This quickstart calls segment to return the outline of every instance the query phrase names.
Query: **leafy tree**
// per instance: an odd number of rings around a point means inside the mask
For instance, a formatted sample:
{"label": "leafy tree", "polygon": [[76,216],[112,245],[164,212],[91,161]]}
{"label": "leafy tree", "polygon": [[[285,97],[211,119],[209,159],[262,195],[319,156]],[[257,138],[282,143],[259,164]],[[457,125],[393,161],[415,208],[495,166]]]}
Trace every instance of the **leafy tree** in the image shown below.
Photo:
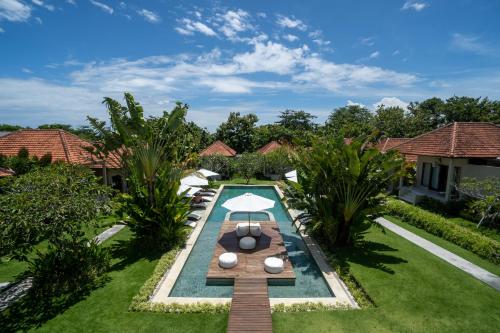
{"label": "leafy tree", "polygon": [[219,174],[224,178],[231,178],[235,171],[234,158],[225,156],[220,154],[213,154],[215,155],[202,156],[199,161],[199,167],[207,169],[215,172]]}
{"label": "leafy tree", "polygon": [[442,113],[444,102],[439,98],[434,97],[420,102],[411,102],[408,106],[409,113],[408,118],[408,137],[413,137],[430,131],[442,126],[446,123]]}
{"label": "leafy tree", "polygon": [[30,156],[28,150],[24,147],[19,150],[18,155],[9,157],[4,156],[0,158],[0,166],[12,169],[16,175],[21,175],[29,172],[39,167],[44,167],[51,164],[52,160],[52,156],[51,153],[47,153],[39,159],[35,156]]}
{"label": "leafy tree", "polygon": [[237,157],[237,162],[236,160],[238,174],[242,176],[246,180],[246,184],[250,184],[249,183],[252,177],[254,177],[261,168],[262,159],[262,155],[257,153],[244,153]]}
{"label": "leafy tree", "polygon": [[287,171],[291,170],[291,166],[290,153],[289,148],[285,147],[280,147],[280,148],[262,156],[262,165],[264,169],[263,174],[271,174],[278,175],[282,177]]}
{"label": "leafy tree", "polygon": [[272,141],[292,143],[294,139],[294,132],[278,124],[265,124],[255,128],[255,138],[254,143],[256,148],[259,148],[263,146]]}
{"label": "leafy tree", "polygon": [[[0,195],[0,255],[11,255],[15,258],[30,263],[30,275],[34,277],[34,283],[38,292],[46,294],[67,292],[78,289],[106,270],[107,263],[105,254],[96,248],[97,244],[85,236],[82,227],[91,223],[98,215],[110,213],[108,204],[111,190],[106,186],[99,184],[97,179],[90,169],[81,166],[59,163],[38,169],[16,178],[6,186],[5,194]],[[35,245],[44,240],[48,241],[48,250],[42,253],[38,252],[34,259],[29,259],[28,254],[32,252]]]}
{"label": "leafy tree", "polygon": [[231,112],[226,122],[223,122],[218,128],[215,135],[217,139],[222,141],[234,149],[239,153],[250,152],[255,149],[255,126],[258,121],[258,117],[254,114],[242,115],[238,112]]}
{"label": "leafy tree", "polygon": [[462,97],[454,96],[446,100],[446,102],[442,108],[443,117],[445,123],[456,122],[469,122],[490,121],[494,121],[495,116],[498,116],[500,109],[495,107],[495,103],[490,102],[487,98],[481,99],[482,98]]}
{"label": "leafy tree", "polygon": [[17,125],[13,125],[2,123],[4,124],[0,124],[0,132],[5,131],[5,132],[9,132],[16,131],[20,129],[23,129],[24,127]]}
{"label": "leafy tree", "polygon": [[38,126],[38,129],[61,129],[66,131],[71,132],[73,131],[73,127],[71,125],[67,124],[64,124],[55,123],[51,124],[45,124]]}
{"label": "leafy tree", "polygon": [[354,139],[350,145],[344,143],[343,138],[338,137],[333,139],[328,139],[315,143],[311,149],[305,150],[296,158],[299,184],[291,184],[287,190],[291,198],[290,204],[299,209],[307,208],[313,217],[312,230],[329,245],[343,246],[352,244],[369,215],[373,218],[380,208],[381,198],[380,194],[386,190],[388,184],[399,177],[404,161],[396,152],[392,151],[382,154],[375,148],[367,144],[369,140]]}
{"label": "leafy tree", "polygon": [[406,119],[405,112],[402,108],[398,107],[385,107],[382,105],[376,110],[376,114],[374,120],[375,127],[382,132],[384,136],[389,137],[395,137],[399,138],[407,136],[406,123]]}
{"label": "leafy tree", "polygon": [[299,111],[291,110],[287,109],[287,110],[281,112],[280,117],[279,115],[280,120],[276,123],[281,126],[289,130],[294,131],[312,131],[317,127],[313,120],[317,117],[311,114],[301,110]]}
{"label": "leafy tree", "polygon": [[481,219],[478,224],[478,228],[483,223],[488,221],[493,222],[497,221],[500,216],[500,178],[491,177],[480,180],[475,178],[466,178],[462,179],[457,189],[462,193],[473,199],[472,203],[469,205],[472,212],[481,216]]}
{"label": "leafy tree", "polygon": [[370,134],[373,130],[373,114],[365,107],[354,105],[350,105],[348,106],[340,107],[334,110],[329,116],[325,125],[326,131],[331,133],[336,136],[342,133],[346,137],[356,137]]}

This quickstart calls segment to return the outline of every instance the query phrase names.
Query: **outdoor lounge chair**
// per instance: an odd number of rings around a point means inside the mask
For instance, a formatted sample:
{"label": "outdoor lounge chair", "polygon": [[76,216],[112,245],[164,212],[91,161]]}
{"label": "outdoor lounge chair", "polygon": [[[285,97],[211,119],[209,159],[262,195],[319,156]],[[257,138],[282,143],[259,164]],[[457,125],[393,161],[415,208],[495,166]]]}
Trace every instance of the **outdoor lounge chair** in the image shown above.
{"label": "outdoor lounge chair", "polygon": [[195,194],[199,195],[204,196],[214,197],[215,195],[215,193],[203,190],[199,191]]}
{"label": "outdoor lounge chair", "polygon": [[192,221],[196,221],[200,220],[202,216],[201,215],[197,213],[192,212],[187,216],[188,220]]}
{"label": "outdoor lounge chair", "polygon": [[209,188],[204,188],[200,191],[205,192],[210,192],[215,194],[216,192],[217,194],[217,190]]}
{"label": "outdoor lounge chair", "polygon": [[206,196],[202,196],[201,199],[203,202],[212,202],[213,198],[211,197]]}
{"label": "outdoor lounge chair", "polygon": [[299,230],[301,226],[306,225],[312,221],[312,217],[310,216],[304,216],[304,217],[297,219],[299,223],[297,227],[297,231]]}
{"label": "outdoor lounge chair", "polygon": [[193,203],[191,204],[191,208],[200,209],[206,209],[208,205],[208,203],[206,202],[200,202],[198,203]]}
{"label": "outdoor lounge chair", "polygon": [[308,213],[306,212],[302,212],[300,213],[293,219],[292,224],[296,224],[294,223],[300,219],[307,218],[307,217],[311,217],[312,216]]}

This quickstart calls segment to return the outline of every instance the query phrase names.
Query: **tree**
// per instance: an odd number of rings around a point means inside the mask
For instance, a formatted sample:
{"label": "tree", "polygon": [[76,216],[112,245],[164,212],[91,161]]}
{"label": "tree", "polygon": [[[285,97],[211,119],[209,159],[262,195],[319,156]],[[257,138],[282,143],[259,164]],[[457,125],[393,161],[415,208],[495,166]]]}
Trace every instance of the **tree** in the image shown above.
{"label": "tree", "polygon": [[[97,249],[97,244],[85,235],[83,227],[92,223],[97,216],[110,213],[109,203],[110,193],[109,187],[100,184],[91,170],[83,166],[58,163],[31,172],[16,178],[6,186],[5,193],[0,196],[0,255],[12,255],[15,259],[30,262],[30,275],[34,277],[35,292],[47,295],[78,291],[95,278],[105,272],[108,264],[104,250]],[[48,242],[47,251],[37,253],[33,259],[27,255],[33,252],[34,246],[44,240]]]}
{"label": "tree", "polygon": [[254,114],[242,115],[238,112],[231,112],[226,122],[223,122],[218,128],[216,132],[216,139],[222,141],[234,149],[239,153],[250,152],[255,149],[255,126],[258,121],[258,117]]}
{"label": "tree", "polygon": [[386,107],[382,105],[376,110],[376,114],[374,118],[374,123],[376,128],[383,133],[384,136],[388,137],[392,137],[401,138],[407,136],[406,121],[405,112],[402,108],[398,107]]}
{"label": "tree", "polygon": [[199,161],[199,167],[205,169],[210,170],[219,174],[224,178],[231,178],[235,171],[234,162],[234,157],[227,157],[223,155],[219,154],[214,154],[212,155],[202,156]]}
{"label": "tree", "polygon": [[358,235],[361,228],[368,217],[372,220],[381,206],[381,195],[386,189],[388,184],[398,178],[403,170],[404,160],[397,152],[391,151],[384,154],[367,144],[371,138],[365,140],[355,139],[349,144],[345,144],[342,137],[337,137],[333,139],[325,139],[321,142],[316,142],[313,147],[300,153],[296,159],[299,183],[290,185],[287,190],[291,198],[290,204],[298,209],[306,208],[313,217],[312,228],[313,232],[330,246],[343,246],[352,244]]}
{"label": "tree", "polygon": [[262,155],[257,153],[244,153],[237,157],[237,170],[238,174],[245,178],[247,184],[249,184],[251,178],[254,177],[261,167],[261,163]]}
{"label": "tree", "polygon": [[411,102],[408,106],[409,113],[408,118],[408,137],[413,137],[428,132],[444,125],[446,122],[442,113],[444,102],[439,98],[434,97],[420,102]]}
{"label": "tree", "polygon": [[280,147],[280,148],[262,156],[262,165],[264,169],[264,174],[271,174],[278,175],[281,177],[283,177],[285,173],[291,169],[291,161],[289,156],[290,152],[288,147]]}
{"label": "tree", "polygon": [[16,131],[20,129],[23,129],[24,127],[17,125],[13,125],[2,123],[4,124],[0,124],[0,132],[4,132],[2,131],[9,132]]}
{"label": "tree", "polygon": [[471,210],[481,216],[478,226],[487,221],[494,222],[500,217],[500,178],[490,177],[480,180],[473,178],[466,178],[462,179],[458,187],[457,186],[458,191],[473,199],[473,201],[470,205]]}
{"label": "tree", "polygon": [[287,109],[287,110],[281,112],[280,117],[279,115],[280,120],[276,123],[291,131],[312,131],[316,128],[316,124],[312,121],[317,117],[301,110],[299,111],[291,110]]}
{"label": "tree", "polygon": [[129,217],[128,223],[137,238],[143,240],[143,243],[165,249],[173,246],[183,239],[186,228],[184,224],[187,217],[189,202],[187,198],[176,195],[180,185],[181,167],[190,152],[184,148],[184,131],[186,127],[185,116],[189,106],[178,102],[172,112],[164,112],[163,117],[144,119],[143,107],[136,102],[131,94],[125,93],[126,107],[111,98],[105,98],[104,102],[107,106],[111,121],[111,128],[107,128],[104,122],[89,118],[94,129],[99,135],[100,140],[95,144],[93,152],[98,156],[107,155],[114,152],[121,156],[123,166],[127,169],[129,175],[128,179],[129,193],[122,196],[123,207],[121,211]]}
{"label": "tree", "polygon": [[343,132],[344,137],[348,137],[348,138],[361,136],[370,134],[373,130],[373,116],[369,110],[365,107],[354,105],[348,105],[350,106],[341,107],[334,110],[329,116],[325,125],[326,131],[331,133],[336,136]]}
{"label": "tree", "polygon": [[445,123],[456,122],[454,121],[463,122],[495,121],[494,120],[496,112],[498,118],[499,108],[495,108],[495,104],[491,102],[486,98],[480,99],[482,98],[462,97],[454,96],[447,99],[445,104],[443,105],[442,110],[443,116]]}

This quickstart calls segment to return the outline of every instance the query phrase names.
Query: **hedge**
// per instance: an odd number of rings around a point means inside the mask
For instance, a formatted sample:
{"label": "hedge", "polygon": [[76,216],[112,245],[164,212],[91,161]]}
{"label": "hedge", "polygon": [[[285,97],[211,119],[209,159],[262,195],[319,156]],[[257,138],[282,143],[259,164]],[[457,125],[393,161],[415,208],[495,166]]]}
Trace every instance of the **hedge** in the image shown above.
{"label": "hedge", "polygon": [[492,239],[463,227],[441,216],[404,202],[399,200],[389,199],[386,204],[385,209],[386,213],[400,218],[405,222],[451,242],[480,256],[496,264],[500,264],[500,243]]}

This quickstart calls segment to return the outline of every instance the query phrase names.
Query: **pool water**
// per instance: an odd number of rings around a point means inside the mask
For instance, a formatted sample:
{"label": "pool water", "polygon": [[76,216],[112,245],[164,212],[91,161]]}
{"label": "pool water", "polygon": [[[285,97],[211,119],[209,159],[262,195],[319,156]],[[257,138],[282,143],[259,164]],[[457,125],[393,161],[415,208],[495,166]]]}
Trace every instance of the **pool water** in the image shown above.
{"label": "pool water", "polygon": [[263,212],[252,212],[248,213],[242,212],[231,212],[229,220],[232,221],[248,221],[249,215],[252,222],[257,221],[270,221],[269,215],[267,213]]}
{"label": "pool water", "polygon": [[269,285],[269,296],[273,298],[333,297],[333,296],[313,258],[309,253],[300,235],[295,232],[295,228],[291,224],[291,220],[274,187],[270,186],[251,187],[247,186],[226,186],[223,190],[213,208],[169,296],[174,297],[218,297],[231,298],[234,286],[220,285],[206,285],[206,276],[209,264],[212,258],[220,228],[228,211],[222,204],[227,200],[245,193],[250,192],[275,201],[275,205],[272,209],[268,209],[274,216],[278,224],[296,276],[295,285]]}

